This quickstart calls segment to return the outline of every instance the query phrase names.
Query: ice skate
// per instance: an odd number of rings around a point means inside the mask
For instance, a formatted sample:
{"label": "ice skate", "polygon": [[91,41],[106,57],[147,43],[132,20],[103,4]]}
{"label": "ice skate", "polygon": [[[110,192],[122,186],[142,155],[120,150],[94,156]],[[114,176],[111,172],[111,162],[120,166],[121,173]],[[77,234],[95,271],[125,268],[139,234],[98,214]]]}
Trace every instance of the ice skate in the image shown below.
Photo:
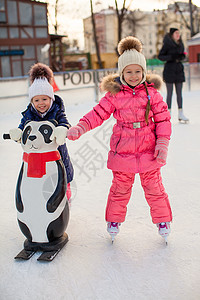
{"label": "ice skate", "polygon": [[183,114],[183,110],[181,109],[179,109],[178,112],[178,119],[180,123],[185,123],[185,124],[189,122],[189,119]]}
{"label": "ice skate", "polygon": [[107,222],[107,230],[111,237],[112,241],[113,244],[115,237],[119,232],[119,226],[122,224],[115,222]]}
{"label": "ice skate", "polygon": [[165,243],[167,244],[167,238],[170,232],[170,222],[161,222],[163,223],[158,223],[157,225],[159,234],[165,239]]}

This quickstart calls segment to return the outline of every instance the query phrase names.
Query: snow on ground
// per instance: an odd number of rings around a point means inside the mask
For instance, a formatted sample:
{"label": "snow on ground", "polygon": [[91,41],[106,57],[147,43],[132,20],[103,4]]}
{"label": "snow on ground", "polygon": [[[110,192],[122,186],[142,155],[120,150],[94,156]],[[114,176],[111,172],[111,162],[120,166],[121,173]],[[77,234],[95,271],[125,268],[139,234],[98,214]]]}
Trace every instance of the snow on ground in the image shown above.
{"label": "snow on ground", "polygon": [[[149,208],[145,200],[138,176],[134,185],[131,199],[129,203],[126,221],[120,228],[120,232],[113,245],[106,231],[106,224],[104,218],[105,207],[108,193],[112,178],[111,171],[106,168],[107,150],[108,144],[107,135],[113,120],[109,120],[100,127],[88,133],[75,142],[67,141],[70,153],[75,165],[75,179],[73,183],[73,198],[70,221],[66,231],[70,239],[68,243],[51,263],[42,263],[37,261],[38,253],[28,261],[14,261],[14,257],[22,248],[25,239],[17,224],[14,198],[16,181],[21,163],[22,151],[20,144],[0,139],[0,160],[1,178],[0,182],[1,210],[0,226],[1,230],[0,241],[0,268],[1,272],[0,289],[1,300],[104,300],[196,300],[200,299],[200,282],[199,278],[200,270],[200,177],[199,173],[200,161],[200,120],[199,116],[200,108],[199,91],[194,92],[184,92],[184,107],[185,113],[190,119],[190,124],[178,124],[176,103],[174,97],[172,116],[173,132],[169,150],[168,163],[162,170],[164,185],[169,195],[174,217],[168,246],[165,246],[163,239],[158,235],[156,226],[152,224],[149,212]],[[0,115],[0,134],[7,132],[12,128],[17,126],[20,118],[20,110],[10,114],[8,104],[8,112]],[[65,107],[69,120],[73,124],[96,103],[88,103]],[[90,150],[88,166],[84,161],[86,155],[80,151],[84,149]],[[81,174],[79,167],[84,163]]]}

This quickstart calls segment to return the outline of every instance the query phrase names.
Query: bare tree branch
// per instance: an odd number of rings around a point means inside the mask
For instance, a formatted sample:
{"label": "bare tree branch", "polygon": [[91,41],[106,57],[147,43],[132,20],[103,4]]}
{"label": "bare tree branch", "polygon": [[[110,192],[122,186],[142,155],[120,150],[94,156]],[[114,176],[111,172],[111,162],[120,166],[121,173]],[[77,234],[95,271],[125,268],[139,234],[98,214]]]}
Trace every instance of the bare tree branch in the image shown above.
{"label": "bare tree branch", "polygon": [[97,58],[98,60],[98,64],[100,69],[103,69],[103,67],[100,55],[99,46],[97,38],[96,27],[94,14],[93,9],[93,5],[92,0],[90,0],[91,13],[91,17],[93,29],[93,36],[95,44]]}
{"label": "bare tree branch", "polygon": [[183,13],[180,8],[178,3],[176,1],[175,3],[175,11],[179,11],[181,15],[183,21],[187,29],[188,28],[190,31],[191,29],[191,28],[189,24],[188,24],[186,19],[183,14]]}
{"label": "bare tree branch", "polygon": [[[127,10],[125,6],[126,4],[126,0],[123,1],[123,5],[121,9],[122,10],[119,10],[118,5],[118,4],[117,0],[115,0],[116,11],[118,22],[118,43],[121,39],[122,33],[122,24],[124,20]],[[117,51],[116,49],[117,54],[119,55]]]}
{"label": "bare tree branch", "polygon": [[[189,0],[189,4],[190,20],[190,24],[188,24],[188,23],[178,3],[179,2],[175,2],[175,11],[178,11],[181,15],[181,17],[187,29],[189,29],[191,33],[191,37],[195,35],[197,32],[198,34],[198,29],[197,27],[197,31],[194,30],[194,24],[193,11],[193,7],[192,0]],[[198,23],[197,26],[198,27]]]}

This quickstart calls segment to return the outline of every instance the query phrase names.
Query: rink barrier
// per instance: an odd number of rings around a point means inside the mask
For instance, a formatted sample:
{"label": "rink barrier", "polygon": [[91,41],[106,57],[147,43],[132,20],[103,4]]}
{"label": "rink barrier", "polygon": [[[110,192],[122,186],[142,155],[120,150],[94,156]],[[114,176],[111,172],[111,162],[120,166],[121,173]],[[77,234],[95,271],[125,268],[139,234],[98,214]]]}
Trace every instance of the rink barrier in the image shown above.
{"label": "rink barrier", "polygon": [[[100,69],[96,70],[85,70],[64,72],[60,72],[54,73],[55,81],[59,89],[57,93],[63,95],[63,97],[68,99],[68,103],[74,103],[79,102],[83,98],[84,101],[89,98],[94,101],[94,99],[97,103],[102,95],[100,91],[99,86],[102,78],[106,75],[117,72],[117,69]],[[19,98],[28,98],[28,87],[30,86],[29,77],[27,76],[20,76],[16,77],[12,77],[0,78],[0,86],[1,92],[0,99]],[[200,63],[185,63],[184,66],[185,70],[186,84],[185,86],[188,91],[192,90],[193,88],[192,82],[196,81],[199,82],[200,76]],[[159,65],[160,66],[148,66],[148,71],[158,74],[162,77],[163,66]],[[90,93],[88,94],[89,89]]]}

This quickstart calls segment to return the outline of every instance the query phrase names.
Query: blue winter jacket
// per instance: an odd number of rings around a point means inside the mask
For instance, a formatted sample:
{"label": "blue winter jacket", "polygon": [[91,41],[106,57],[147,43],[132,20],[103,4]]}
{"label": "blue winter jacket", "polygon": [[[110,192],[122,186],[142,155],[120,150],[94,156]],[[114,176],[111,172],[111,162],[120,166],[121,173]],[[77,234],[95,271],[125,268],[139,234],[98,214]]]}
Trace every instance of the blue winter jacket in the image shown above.
{"label": "blue winter jacket", "polygon": [[[19,126],[18,127],[22,130],[23,130],[26,122],[32,120],[32,121],[55,120],[58,122],[58,126],[64,126],[68,128],[72,127],[71,126],[67,119],[65,112],[65,109],[63,101],[58,95],[55,95],[55,100],[52,105],[52,106],[45,116],[43,117],[37,112],[31,104],[28,105],[26,110],[22,113],[22,118]],[[66,145],[67,144],[64,144],[60,146],[59,145],[58,149],[66,169],[67,177],[67,181],[70,182],[73,180],[74,171],[68,152]]]}

